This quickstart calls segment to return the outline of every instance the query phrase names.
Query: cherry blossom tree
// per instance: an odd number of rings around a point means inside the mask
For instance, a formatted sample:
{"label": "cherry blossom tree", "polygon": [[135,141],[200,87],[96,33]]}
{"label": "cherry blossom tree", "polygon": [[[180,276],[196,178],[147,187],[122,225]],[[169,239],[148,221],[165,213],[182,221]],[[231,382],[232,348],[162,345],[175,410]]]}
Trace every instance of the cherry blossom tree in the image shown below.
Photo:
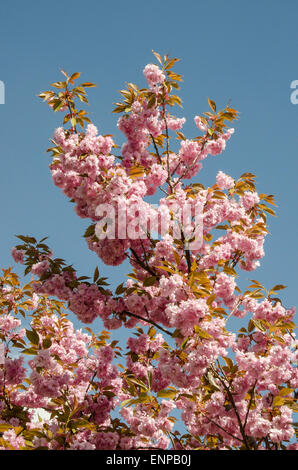
{"label": "cherry blossom tree", "polygon": [[[144,69],[146,88],[129,82],[113,112],[121,114],[117,126],[126,138],[120,149],[111,135],[100,135],[85,110],[79,109],[77,103],[88,103],[86,89],[95,86],[89,82],[75,84],[81,74],[68,75],[63,69],[64,80],[52,84],[53,89],[39,95],[53,110],[65,113],[62,127],[57,128],[52,140],[50,169],[54,183],[74,205],[77,215],[91,221],[84,234],[88,247],[107,265],[117,266],[128,260],[132,272],[113,292],[97,267],[92,277],[82,276],[61,258],[56,258],[43,239],[19,235],[20,242],[11,250],[15,262],[24,263],[26,275],[30,273],[34,278],[24,286],[9,267],[0,280],[0,337],[3,347],[3,360],[0,366],[0,449],[86,449],[259,450],[298,449],[293,442],[295,432],[292,413],[296,411],[297,359],[294,318],[295,308],[286,308],[277,293],[286,286],[276,285],[269,290],[254,279],[243,293],[236,282],[242,271],[255,271],[264,255],[264,240],[267,233],[267,215],[273,215],[274,196],[256,192],[255,175],[246,172],[236,179],[220,171],[213,186],[208,188],[192,180],[201,169],[204,159],[222,154],[235,130],[227,125],[237,119],[238,113],[229,105],[220,111],[213,100],[209,100],[210,111],[194,117],[195,137],[188,138],[181,132],[186,119],[172,115],[174,105],[182,106],[177,91],[182,77],[172,70],[177,59],[153,53],[158,64],[148,64]],[[85,332],[75,329],[68,315],[70,311],[85,325],[100,317],[105,330],[98,334],[88,327]],[[112,331],[124,326],[132,332],[127,341],[127,354],[111,337]],[[246,326],[237,331],[230,331],[230,316],[244,319]],[[30,329],[22,328],[21,316],[30,318]],[[157,205],[149,201],[149,195],[160,199]],[[179,410],[181,423],[176,427],[177,415],[173,409]]]}

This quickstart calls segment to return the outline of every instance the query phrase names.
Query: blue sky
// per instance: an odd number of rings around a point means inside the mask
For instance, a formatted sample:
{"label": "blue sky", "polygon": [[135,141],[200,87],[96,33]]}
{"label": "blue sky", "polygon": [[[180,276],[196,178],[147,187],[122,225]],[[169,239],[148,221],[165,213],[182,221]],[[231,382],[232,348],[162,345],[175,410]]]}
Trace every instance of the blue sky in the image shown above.
{"label": "blue sky", "polygon": [[290,102],[290,83],[298,77],[298,3],[294,1],[254,0],[247,2],[237,0],[204,2],[200,0],[192,1],[100,1],[90,0],[86,3],[78,1],[1,1],[0,51],[0,78],[5,84],[5,105],[0,105],[1,205],[1,267],[14,264],[9,252],[15,243],[14,234],[30,234],[37,237],[50,236],[48,241],[56,256],[65,258],[69,264],[73,263],[82,275],[92,274],[97,264],[102,275],[109,277],[113,287],[125,280],[126,264],[116,268],[104,266],[93,252],[89,251],[82,236],[89,221],[77,218],[71,204],[52,183],[48,166],[50,159],[46,151],[54,129],[61,124],[62,113],[52,113],[35,95],[49,88],[49,83],[60,79],[59,69],[82,72],[82,81],[95,81],[99,86],[89,91],[91,117],[101,133],[113,133],[120,144],[123,140],[116,127],[117,115],[110,113],[126,80],[144,85],[142,70],[152,58],[151,49],[181,58],[175,70],[184,77],[181,93],[183,109],[177,109],[177,116],[186,116],[185,134],[190,137],[197,135],[192,117],[207,110],[207,97],[213,98],[221,108],[230,100],[232,105],[241,113],[235,126],[236,130],[223,155],[206,159],[198,180],[211,186],[215,181],[216,173],[221,170],[236,178],[248,171],[257,174],[257,191],[276,195],[278,217],[269,219],[270,234],[265,243],[266,255],[260,268],[252,273],[242,272],[242,280],[257,279],[269,287],[281,283],[288,286],[281,296],[288,307],[296,304],[297,272],[297,178],[298,106]]}

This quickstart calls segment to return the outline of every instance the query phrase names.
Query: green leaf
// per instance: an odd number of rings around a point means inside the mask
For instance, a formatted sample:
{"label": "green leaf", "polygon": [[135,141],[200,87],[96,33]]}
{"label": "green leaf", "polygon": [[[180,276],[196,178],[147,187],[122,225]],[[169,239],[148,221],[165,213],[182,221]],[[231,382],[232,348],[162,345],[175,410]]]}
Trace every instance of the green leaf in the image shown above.
{"label": "green leaf", "polygon": [[159,53],[158,53],[153,50],[152,51],[152,52],[160,64],[162,65],[162,59]]}
{"label": "green leaf", "polygon": [[[147,105],[148,108],[152,108],[156,103],[156,97],[153,93],[152,95],[149,99]],[[129,109],[130,111],[130,108]]]}
{"label": "green leaf", "polygon": [[286,399],[281,396],[275,396],[273,400],[273,404],[272,402],[273,407],[278,406],[282,406],[285,402]]}
{"label": "green leaf", "polygon": [[254,323],[257,329],[258,329],[263,332],[266,332],[266,327],[262,321],[263,320],[254,319]]}
{"label": "green leaf", "polygon": [[66,82],[58,81],[59,82],[55,82],[50,85],[54,87],[60,89],[61,89],[65,88],[66,84]]}
{"label": "green leaf", "polygon": [[190,337],[189,337],[185,339],[181,345],[181,349],[184,350],[187,344],[190,339]]}
{"label": "green leaf", "polygon": [[248,332],[250,333],[254,330],[255,326],[254,320],[252,319],[249,320],[248,328]]}
{"label": "green leaf", "polygon": [[85,82],[80,85],[83,87],[96,87],[97,85],[93,83],[89,82]]}
{"label": "green leaf", "polygon": [[99,277],[99,271],[98,267],[96,267],[94,272],[93,281],[93,282],[97,282],[96,281]]}
{"label": "green leaf", "polygon": [[169,273],[174,274],[175,272],[174,270],[165,266],[156,266],[156,268],[169,272]]}
{"label": "green leaf", "polygon": [[78,78],[80,78],[78,77],[82,74],[79,72],[75,72],[77,73],[73,73],[70,78],[69,80],[72,84],[74,80]]}
{"label": "green leaf", "polygon": [[30,342],[31,341],[33,344],[38,345],[39,343],[39,336],[37,332],[36,332],[33,328],[31,332],[31,330],[26,330],[26,335]]}
{"label": "green leaf", "polygon": [[280,290],[284,289],[288,286],[277,284],[279,285],[276,285],[269,291],[272,292]]}
{"label": "green leaf", "polygon": [[135,379],[127,377],[126,380],[128,383],[132,383],[140,387],[144,390],[147,391],[148,389],[148,387],[140,380]]}
{"label": "green leaf", "polygon": [[165,67],[165,70],[170,70],[172,68],[175,63],[179,61],[179,59],[175,58],[171,58],[173,59],[170,59],[167,63]]}
{"label": "green leaf", "polygon": [[152,386],[153,376],[152,371],[148,371],[148,380],[149,388],[150,390]]}
{"label": "green leaf", "polygon": [[232,359],[231,359],[228,357],[223,357],[223,359],[226,363],[228,368],[231,369],[233,367],[233,363]]}
{"label": "green leaf", "polygon": [[95,225],[93,224],[89,226],[86,230],[84,234],[84,237],[90,237],[94,235],[95,233]]}
{"label": "green leaf", "polygon": [[52,342],[49,338],[45,338],[42,343],[44,349],[48,349],[52,344]]}
{"label": "green leaf", "polygon": [[165,389],[163,390],[162,390],[157,393],[157,397],[166,398],[174,399],[176,396],[177,391],[172,389]]}
{"label": "green leaf", "polygon": [[117,286],[116,291],[115,290],[116,295],[120,295],[127,290],[126,289],[126,288],[123,287],[123,283],[121,283],[121,284]]}
{"label": "green leaf", "polygon": [[195,325],[194,328],[195,333],[197,333],[198,334],[200,338],[209,339],[213,339],[213,337],[208,333],[199,327],[200,326]]}
{"label": "green leaf", "polygon": [[33,348],[29,348],[22,350],[22,354],[31,355],[35,355],[37,354],[37,350]]}
{"label": "green leaf", "polygon": [[211,372],[212,371],[208,371],[207,375],[207,379],[211,386],[212,385],[216,390],[220,390],[220,388],[216,382],[215,383],[214,377]]}
{"label": "green leaf", "polygon": [[279,391],[278,396],[285,396],[293,393],[294,391],[294,389],[290,388],[283,388]]}
{"label": "green leaf", "polygon": [[33,237],[20,235],[16,235],[16,237],[20,239],[26,243],[34,243],[32,244],[36,243],[36,239]]}
{"label": "green leaf", "polygon": [[211,109],[215,112],[216,112],[216,104],[213,100],[209,99],[208,98],[208,103]]}
{"label": "green leaf", "polygon": [[56,100],[55,101],[53,107],[54,112],[56,112],[63,107],[64,103],[63,100],[58,100],[60,99]]}
{"label": "green leaf", "polygon": [[156,281],[156,276],[151,276],[146,278],[145,278],[143,282],[143,284],[146,288],[147,287],[154,285]]}
{"label": "green leaf", "polygon": [[2,423],[4,424],[0,424],[0,432],[4,432],[8,430],[13,428],[14,427],[10,424],[8,424]]}

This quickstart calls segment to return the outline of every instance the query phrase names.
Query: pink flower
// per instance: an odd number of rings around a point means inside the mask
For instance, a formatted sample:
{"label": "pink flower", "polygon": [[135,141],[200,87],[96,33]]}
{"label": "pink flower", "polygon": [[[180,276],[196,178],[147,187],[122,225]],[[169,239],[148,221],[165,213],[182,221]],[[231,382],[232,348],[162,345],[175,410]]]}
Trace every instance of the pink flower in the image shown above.
{"label": "pink flower", "polygon": [[248,210],[250,209],[258,203],[260,202],[260,199],[257,193],[255,192],[245,191],[244,196],[241,197],[241,201],[244,207]]}
{"label": "pink flower", "polygon": [[49,265],[50,267],[49,261],[45,260],[34,264],[33,265],[31,270],[32,274],[33,274],[40,277],[45,273],[48,271]]}
{"label": "pink flower", "polygon": [[147,64],[143,71],[143,72],[148,83],[150,87],[153,87],[159,83],[163,83],[165,80],[165,76],[164,74],[157,65],[151,64]]}
{"label": "pink flower", "polygon": [[194,120],[196,125],[198,128],[199,129],[204,132],[207,130],[207,125],[203,123],[203,122],[200,116],[195,116]]}
{"label": "pink flower", "polygon": [[6,441],[15,449],[22,449],[25,445],[25,441],[23,437],[21,436],[17,436],[14,429],[11,429],[4,432],[2,438]]}
{"label": "pink flower", "polygon": [[226,146],[226,140],[221,137],[217,138],[219,139],[209,141],[207,142],[206,147],[205,147],[211,155],[218,155],[222,153]]}
{"label": "pink flower", "polygon": [[15,262],[23,264],[24,260],[25,250],[20,250],[15,247],[13,247],[11,251],[12,256]]}
{"label": "pink flower", "polygon": [[186,119],[184,118],[177,118],[169,117],[171,118],[167,119],[167,123],[168,129],[172,129],[170,130],[176,131],[182,128],[186,121]]}
{"label": "pink flower", "polygon": [[221,171],[219,171],[216,177],[216,180],[217,184],[221,190],[230,189],[234,186],[234,179],[227,175]]}

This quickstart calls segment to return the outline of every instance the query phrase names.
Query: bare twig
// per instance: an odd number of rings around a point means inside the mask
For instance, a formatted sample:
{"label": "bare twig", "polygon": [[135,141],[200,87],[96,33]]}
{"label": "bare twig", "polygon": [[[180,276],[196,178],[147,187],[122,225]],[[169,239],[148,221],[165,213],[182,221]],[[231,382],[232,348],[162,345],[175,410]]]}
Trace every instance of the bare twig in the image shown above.
{"label": "bare twig", "polygon": [[173,333],[165,329],[152,320],[148,318],[143,317],[128,311],[124,310],[122,313],[136,318],[151,324],[153,325],[165,333],[171,336],[173,336]]}

